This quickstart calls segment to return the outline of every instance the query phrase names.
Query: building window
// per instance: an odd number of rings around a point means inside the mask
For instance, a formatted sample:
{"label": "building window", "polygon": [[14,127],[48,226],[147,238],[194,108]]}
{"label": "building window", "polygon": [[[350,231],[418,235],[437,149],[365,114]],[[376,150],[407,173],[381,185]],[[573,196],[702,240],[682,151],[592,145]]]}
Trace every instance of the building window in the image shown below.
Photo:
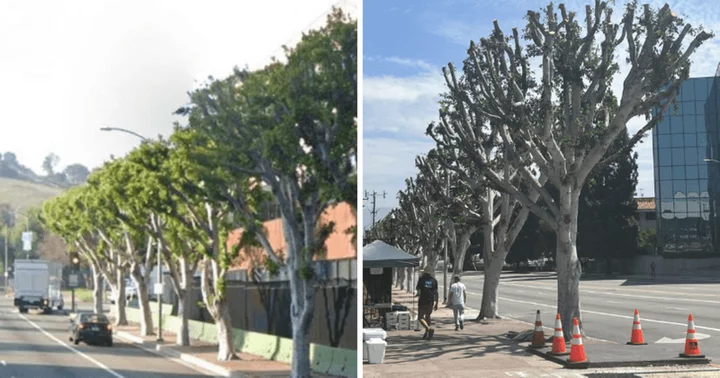
{"label": "building window", "polygon": [[649,213],[645,213],[645,216],[646,220],[651,221],[656,220],[656,213],[654,212],[647,212]]}

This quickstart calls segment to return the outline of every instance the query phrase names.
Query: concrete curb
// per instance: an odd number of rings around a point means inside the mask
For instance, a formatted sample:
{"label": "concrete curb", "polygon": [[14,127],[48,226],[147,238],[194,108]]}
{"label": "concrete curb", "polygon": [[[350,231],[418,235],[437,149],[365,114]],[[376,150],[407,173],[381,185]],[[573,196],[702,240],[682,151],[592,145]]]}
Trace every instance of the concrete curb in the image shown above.
{"label": "concrete curb", "polygon": [[[598,362],[588,361],[587,366],[583,366],[582,368],[610,368],[633,367],[663,366],[684,365],[706,365],[710,364],[711,360],[707,358],[691,358],[687,359],[675,358],[666,358],[666,359],[631,361],[622,361],[614,362],[610,361],[606,362]],[[568,356],[556,356],[548,354],[550,348],[536,349],[530,348],[526,348],[526,351],[550,361],[561,365],[566,368],[572,368],[568,362]]]}
{"label": "concrete curb", "polygon": [[124,331],[119,331],[115,333],[115,335],[127,341],[130,341],[136,344],[144,344],[145,340],[141,337],[137,336],[135,336]]}
{"label": "concrete curb", "polygon": [[168,348],[164,348],[162,345],[158,344],[153,348],[146,347],[145,340],[139,337],[135,336],[123,331],[116,332],[116,336],[124,340],[129,342],[134,346],[162,357],[170,359],[175,359],[180,360],[202,371],[209,372],[219,377],[243,378],[247,378],[248,376],[242,373],[233,372],[221,366],[209,362],[197,357]]}

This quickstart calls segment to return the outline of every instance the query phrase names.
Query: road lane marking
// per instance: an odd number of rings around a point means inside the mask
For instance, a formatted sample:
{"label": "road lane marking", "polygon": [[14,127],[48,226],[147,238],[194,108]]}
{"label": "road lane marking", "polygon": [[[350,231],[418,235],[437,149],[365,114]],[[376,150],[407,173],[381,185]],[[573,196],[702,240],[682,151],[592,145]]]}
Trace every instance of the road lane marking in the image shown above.
{"label": "road lane marking", "polygon": [[[697,296],[706,297],[717,297],[717,294],[699,293],[693,293],[673,291],[664,291],[645,289],[625,287],[615,286],[596,286],[584,284],[585,285],[581,285],[581,290],[593,289],[598,290],[617,290],[621,289],[627,291],[634,291],[650,293],[668,294]],[[549,289],[556,289],[555,283],[548,279],[548,282],[536,282],[535,285]],[[507,286],[508,285],[522,286],[522,283],[506,282]]]}
{"label": "road lane marking", "polygon": [[[676,339],[671,339],[667,337],[663,337],[654,343],[674,343],[681,344],[686,342],[686,337],[684,337]],[[704,334],[700,333],[695,333],[695,337],[697,340],[701,340],[706,339],[711,337],[711,335]]]}
{"label": "road lane marking", "polygon": [[[665,301],[682,301],[699,303],[714,304],[720,304],[720,301],[702,300],[698,299],[680,298],[659,297],[638,295],[617,293],[615,292],[611,293],[589,290],[587,290],[580,288],[581,293],[586,293],[617,296],[636,298],[649,299]],[[541,285],[535,286],[531,286],[516,284],[506,283],[503,285],[512,286],[522,287],[529,288],[539,288],[547,290],[555,290],[555,288],[543,287]]]}
{"label": "road lane marking", "polygon": [[689,309],[685,308],[669,307],[667,308],[671,309],[685,311],[689,311]]}
{"label": "road lane marking", "polygon": [[53,335],[43,329],[35,323],[23,315],[18,313],[18,316],[25,320],[31,325],[42,333],[47,337],[55,341],[62,346],[74,352],[80,356],[91,362],[113,376],[117,378],[125,378],[124,376],[116,372],[107,366],[75,348],[67,344],[63,341],[57,338]]}
{"label": "road lane marking", "polygon": [[617,304],[621,304],[621,302],[611,301],[607,300],[609,301],[606,301],[606,303]]}
{"label": "road lane marking", "polygon": [[[581,309],[581,312],[591,314],[597,315],[614,317],[624,319],[634,319],[634,317],[630,316],[614,314],[603,312],[596,311],[586,310]],[[503,297],[497,297],[500,299],[506,301],[521,303],[550,308],[557,308],[557,305],[550,305],[533,302],[517,300]],[[649,322],[661,324],[674,325],[678,326],[687,327],[687,323],[680,323],[661,320],[650,319],[643,317],[641,320],[644,322]],[[711,331],[720,332],[720,329],[716,328],[695,325],[695,329],[702,329]]]}

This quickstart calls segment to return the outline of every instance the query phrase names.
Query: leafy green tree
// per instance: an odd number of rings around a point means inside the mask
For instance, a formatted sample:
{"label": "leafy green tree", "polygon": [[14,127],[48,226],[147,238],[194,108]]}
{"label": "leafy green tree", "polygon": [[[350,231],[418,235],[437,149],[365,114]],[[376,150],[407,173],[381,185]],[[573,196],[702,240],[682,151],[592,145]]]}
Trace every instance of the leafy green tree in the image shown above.
{"label": "leafy green tree", "polygon": [[86,198],[88,194],[85,187],[75,187],[65,192],[61,195],[45,202],[42,211],[40,218],[46,229],[63,239],[69,248],[68,252],[77,254],[92,267],[93,275],[93,289],[94,309],[95,313],[102,313],[104,300],[103,269],[106,262],[99,257],[100,237],[94,233],[92,228],[87,226],[86,211]]}
{"label": "leafy green tree", "polygon": [[[210,143],[202,145],[203,154],[215,156],[210,161],[228,172],[217,176],[229,179],[222,188],[207,182],[203,190],[232,205],[234,222],[245,229],[240,246],[261,245],[268,255],[271,268],[286,270],[290,279],[292,302],[290,312],[293,328],[293,376],[310,376],[308,331],[314,316],[316,275],[314,269],[314,259],[324,254],[325,242],[335,225],[319,223],[321,215],[332,205],[345,201],[355,206],[357,192],[356,159],[357,137],[356,117],[357,113],[357,24],[335,9],[324,28],[307,33],[294,49],[286,49],[287,63],[276,62],[256,72],[236,71],[230,78],[215,81],[191,94],[191,105],[178,111],[189,116],[189,128],[202,134]],[[258,209],[268,191],[279,205],[286,245],[286,259],[282,259],[267,239]],[[211,255],[205,255],[205,272],[219,264],[219,258],[229,254],[218,251],[224,246],[215,242]]]}
{"label": "leafy green tree", "polygon": [[141,335],[153,335],[153,325],[148,293],[149,279],[155,260],[153,256],[153,238],[151,234],[150,210],[142,201],[142,196],[151,184],[147,182],[143,167],[124,158],[113,160],[105,164],[102,169],[92,174],[88,181],[88,188],[96,191],[92,205],[100,221],[107,229],[97,231],[109,249],[115,252],[117,258],[109,260],[118,262],[112,267],[118,273],[116,304],[123,307],[125,298],[125,274],[128,272],[136,287],[141,313]]}
{"label": "leafy green tree", "polygon": [[174,289],[179,301],[179,311],[181,318],[178,345],[189,345],[189,331],[187,313],[191,305],[189,294],[196,270],[200,267],[202,276],[201,289],[206,308],[215,321],[218,335],[218,359],[223,361],[236,358],[224,278],[237,251],[227,250],[224,243],[225,234],[229,231],[226,219],[229,214],[227,202],[217,201],[208,194],[226,190],[228,180],[220,181],[216,178],[223,172],[216,162],[198,159],[208,155],[202,153],[202,146],[208,144],[196,132],[177,128],[169,140],[143,144],[140,150],[129,156],[130,161],[145,168],[148,181],[143,185],[145,192],[137,195],[141,204],[152,210],[151,222],[154,235],[158,238],[165,261],[168,265]]}

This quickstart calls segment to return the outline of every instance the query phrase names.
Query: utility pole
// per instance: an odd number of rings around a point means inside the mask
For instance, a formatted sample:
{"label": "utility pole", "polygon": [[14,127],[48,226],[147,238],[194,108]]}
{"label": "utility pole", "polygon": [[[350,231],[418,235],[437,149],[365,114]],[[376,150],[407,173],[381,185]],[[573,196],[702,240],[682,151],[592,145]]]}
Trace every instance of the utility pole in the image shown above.
{"label": "utility pole", "polygon": [[[447,283],[448,259],[448,244],[449,246],[448,240],[447,227],[446,229],[446,234],[444,240],[444,253],[443,274],[443,278],[444,304],[447,304],[447,301],[449,289]],[[446,197],[449,198],[450,192],[450,175],[449,171],[446,171]],[[457,261],[454,263],[457,264]]]}
{"label": "utility pole", "polygon": [[378,194],[382,194],[382,198],[386,198],[386,192],[379,193],[373,190],[370,194],[366,191],[365,193],[364,200],[367,201],[369,200],[371,204],[372,210],[370,211],[372,216],[372,227],[374,227],[376,222],[376,215],[378,211],[377,210],[376,206],[377,196]]}
{"label": "utility pole", "polygon": [[9,228],[7,224],[5,226],[4,251],[4,273],[5,281],[4,279],[6,293],[8,289],[9,278],[8,265],[8,246]]}

